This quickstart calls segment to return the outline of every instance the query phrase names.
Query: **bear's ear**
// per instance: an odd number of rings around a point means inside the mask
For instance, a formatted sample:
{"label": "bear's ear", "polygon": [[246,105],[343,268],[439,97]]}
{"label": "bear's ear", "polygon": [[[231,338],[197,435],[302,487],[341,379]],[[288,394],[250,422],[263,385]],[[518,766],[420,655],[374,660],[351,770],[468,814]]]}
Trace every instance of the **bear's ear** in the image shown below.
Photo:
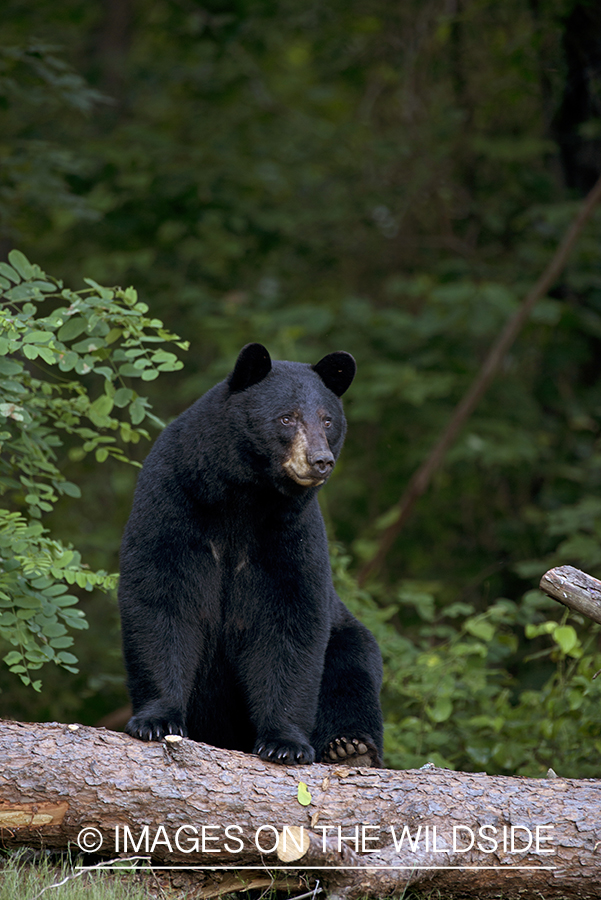
{"label": "bear's ear", "polygon": [[332,391],[338,397],[342,396],[352,382],[356,372],[356,363],[353,357],[349,352],[339,351],[328,354],[312,367],[315,372],[320,376],[326,387]]}
{"label": "bear's ear", "polygon": [[240,352],[233,371],[227,380],[231,392],[239,392],[263,380],[270,371],[272,366],[270,356],[266,348],[258,343],[251,343],[244,346]]}

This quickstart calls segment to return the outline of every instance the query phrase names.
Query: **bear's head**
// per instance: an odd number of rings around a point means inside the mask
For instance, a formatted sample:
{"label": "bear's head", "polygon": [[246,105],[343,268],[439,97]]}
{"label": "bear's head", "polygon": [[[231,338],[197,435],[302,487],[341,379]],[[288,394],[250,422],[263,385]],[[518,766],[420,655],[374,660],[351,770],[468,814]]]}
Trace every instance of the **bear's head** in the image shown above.
{"label": "bear's head", "polygon": [[255,472],[259,470],[287,493],[294,484],[303,488],[322,486],[331,474],[344,440],[346,423],[340,398],[350,385],[356,372],[355,359],[347,352],[332,352],[313,365],[284,361],[273,361],[263,344],[251,343],[242,349],[227,383],[239,433],[243,433],[248,462]]}

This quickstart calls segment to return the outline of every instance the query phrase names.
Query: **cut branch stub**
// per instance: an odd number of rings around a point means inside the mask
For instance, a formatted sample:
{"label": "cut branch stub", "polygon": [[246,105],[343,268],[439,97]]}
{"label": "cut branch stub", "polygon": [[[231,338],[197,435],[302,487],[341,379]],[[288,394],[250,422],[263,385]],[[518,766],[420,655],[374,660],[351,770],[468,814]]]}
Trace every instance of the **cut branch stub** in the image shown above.
{"label": "cut branch stub", "polygon": [[547,571],[540,581],[540,587],[543,592],[572,610],[580,613],[597,623],[601,624],[601,581],[571,566],[562,566]]}

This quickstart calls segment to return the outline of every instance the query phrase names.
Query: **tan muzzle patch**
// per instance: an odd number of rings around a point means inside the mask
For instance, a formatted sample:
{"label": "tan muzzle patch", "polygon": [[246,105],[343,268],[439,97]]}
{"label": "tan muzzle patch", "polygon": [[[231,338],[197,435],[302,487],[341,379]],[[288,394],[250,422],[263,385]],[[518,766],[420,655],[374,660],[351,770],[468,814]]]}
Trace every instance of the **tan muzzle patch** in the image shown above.
{"label": "tan muzzle patch", "polygon": [[308,461],[307,457],[308,441],[306,428],[300,424],[290,448],[290,452],[287,458],[283,463],[283,467],[287,475],[300,485],[305,486],[317,486],[323,484],[327,478],[320,476],[315,476]]}

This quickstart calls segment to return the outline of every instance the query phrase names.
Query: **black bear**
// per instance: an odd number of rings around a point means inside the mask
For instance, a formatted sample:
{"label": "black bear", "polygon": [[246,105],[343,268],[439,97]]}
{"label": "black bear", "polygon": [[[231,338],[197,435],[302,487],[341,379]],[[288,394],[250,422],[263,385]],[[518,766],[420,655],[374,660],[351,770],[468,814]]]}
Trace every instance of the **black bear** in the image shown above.
{"label": "black bear", "polygon": [[381,655],[372,634],[350,614],[335,592],[331,576],[326,535],[317,495],[333,469],[344,439],[346,423],[339,398],[353,381],[356,365],[350,353],[330,353],[315,365],[273,360],[261,343],[244,346],[229,377],[206,393],[161,433],[142,468],[122,544],[119,594],[125,660],[134,713],[125,731],[144,740],[161,740],[167,733],[178,734],[221,747],[255,753],[267,761],[291,764],[331,761],[380,766],[382,750],[382,717],[378,698],[382,675]]}

